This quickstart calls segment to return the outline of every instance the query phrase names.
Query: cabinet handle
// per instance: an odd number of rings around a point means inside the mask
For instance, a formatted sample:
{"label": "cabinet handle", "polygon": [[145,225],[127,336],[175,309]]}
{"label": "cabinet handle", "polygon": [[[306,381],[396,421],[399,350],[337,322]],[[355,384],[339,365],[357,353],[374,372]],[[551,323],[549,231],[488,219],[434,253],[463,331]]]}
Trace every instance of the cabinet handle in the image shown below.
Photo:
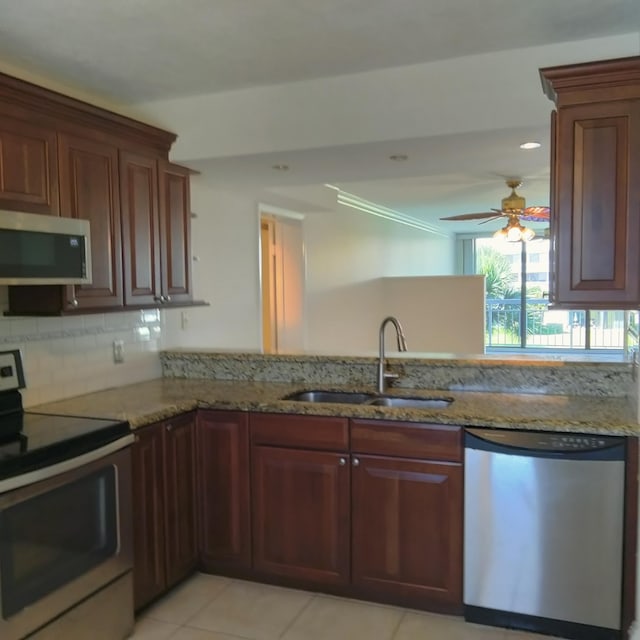
{"label": "cabinet handle", "polygon": [[341,466],[345,466],[346,464],[346,458],[342,457],[339,460],[339,465]]}
{"label": "cabinet handle", "polygon": [[357,458],[353,458],[352,464],[356,467],[360,465],[360,460]]}
{"label": "cabinet handle", "polygon": [[76,307],[78,307],[79,303],[77,299],[76,298],[72,298],[74,299],[69,300],[69,305],[75,308]]}

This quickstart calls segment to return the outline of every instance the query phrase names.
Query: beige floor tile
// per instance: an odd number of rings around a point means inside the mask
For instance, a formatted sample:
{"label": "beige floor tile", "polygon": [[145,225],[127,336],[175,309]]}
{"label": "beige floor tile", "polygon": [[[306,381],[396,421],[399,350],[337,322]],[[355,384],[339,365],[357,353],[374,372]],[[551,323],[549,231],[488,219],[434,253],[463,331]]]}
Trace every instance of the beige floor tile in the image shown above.
{"label": "beige floor tile", "polygon": [[349,600],[321,596],[317,596],[295,621],[283,636],[283,640],[352,640],[358,638],[370,640],[390,640],[399,624],[403,614],[402,610],[390,607],[381,606]]}
{"label": "beige floor tile", "polygon": [[231,579],[203,574],[197,574],[174,589],[166,596],[145,612],[145,616],[160,621],[181,625],[185,623],[199,611],[213,600],[225,587],[231,583]]}
{"label": "beige floor tile", "polygon": [[193,627],[183,626],[177,631],[175,635],[172,635],[170,640],[244,640],[239,636],[223,634],[221,633],[192,628]]}
{"label": "beige floor tile", "polygon": [[179,625],[162,622],[145,616],[137,620],[133,634],[128,640],[164,640],[168,638],[179,629]]}
{"label": "beige floor tile", "polygon": [[187,626],[259,640],[272,640],[280,637],[283,632],[312,598],[311,594],[305,592],[239,581],[233,581],[207,606],[189,620]]}
{"label": "beige floor tile", "polygon": [[467,623],[462,618],[433,614],[423,614],[411,612],[406,612],[392,640],[504,640],[506,633],[505,629]]}

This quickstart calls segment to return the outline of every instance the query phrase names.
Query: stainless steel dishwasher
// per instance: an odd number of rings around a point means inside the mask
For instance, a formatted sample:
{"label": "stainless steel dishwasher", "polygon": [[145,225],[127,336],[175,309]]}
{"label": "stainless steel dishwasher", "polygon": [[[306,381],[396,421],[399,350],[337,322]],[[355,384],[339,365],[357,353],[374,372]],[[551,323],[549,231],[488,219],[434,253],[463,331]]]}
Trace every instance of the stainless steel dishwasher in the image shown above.
{"label": "stainless steel dishwasher", "polygon": [[609,640],[622,638],[621,621],[625,463],[626,444],[622,437],[543,432],[474,429],[465,430],[464,610],[466,620],[492,625],[524,629],[580,640]]}

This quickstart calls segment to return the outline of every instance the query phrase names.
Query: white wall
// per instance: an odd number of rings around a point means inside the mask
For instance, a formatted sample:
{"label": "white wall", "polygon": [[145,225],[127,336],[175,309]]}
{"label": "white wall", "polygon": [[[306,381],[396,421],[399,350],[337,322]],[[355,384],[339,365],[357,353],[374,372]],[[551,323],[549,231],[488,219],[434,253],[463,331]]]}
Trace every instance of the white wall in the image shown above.
{"label": "white wall", "polygon": [[360,354],[376,350],[378,325],[387,312],[380,294],[380,284],[376,279],[387,276],[436,275],[452,274],[454,270],[454,240],[371,216],[347,207],[340,207],[336,212],[308,214],[304,220],[305,247],[307,259],[306,306],[306,350],[313,353]]}

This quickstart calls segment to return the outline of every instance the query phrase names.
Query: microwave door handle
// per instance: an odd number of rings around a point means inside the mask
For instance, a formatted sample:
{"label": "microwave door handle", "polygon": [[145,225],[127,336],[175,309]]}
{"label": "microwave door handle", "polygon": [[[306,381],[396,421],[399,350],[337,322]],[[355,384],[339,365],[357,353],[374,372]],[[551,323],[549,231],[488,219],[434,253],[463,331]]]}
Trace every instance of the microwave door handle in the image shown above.
{"label": "microwave door handle", "polygon": [[129,434],[100,448],[70,459],[46,467],[9,478],[0,481],[0,495],[6,492],[36,483],[76,469],[102,458],[128,446],[134,442],[134,438],[133,434]]}

